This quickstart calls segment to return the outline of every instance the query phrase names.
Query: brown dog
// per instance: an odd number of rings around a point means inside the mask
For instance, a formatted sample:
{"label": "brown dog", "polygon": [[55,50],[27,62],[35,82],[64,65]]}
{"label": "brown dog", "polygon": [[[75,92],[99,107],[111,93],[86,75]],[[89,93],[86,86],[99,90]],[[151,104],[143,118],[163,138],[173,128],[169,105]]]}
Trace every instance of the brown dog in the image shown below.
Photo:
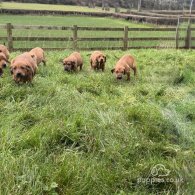
{"label": "brown dog", "polygon": [[37,61],[37,65],[39,65],[42,61],[45,66],[46,64],[45,54],[42,48],[37,47],[33,49],[29,52],[32,57],[34,57],[35,56]]}
{"label": "brown dog", "polygon": [[135,60],[133,56],[127,54],[123,56],[117,63],[114,69],[111,70],[112,73],[115,73],[115,75],[117,79],[122,79],[122,76],[126,74],[127,76],[127,80],[130,80],[130,70],[131,68],[134,72],[135,77],[137,73],[137,69]]}
{"label": "brown dog", "polygon": [[3,53],[6,57],[7,61],[9,58],[10,54],[6,46],[2,45],[0,45],[0,53]]}
{"label": "brown dog", "polygon": [[71,55],[63,60],[64,71],[69,71],[67,72],[73,71],[77,71],[78,69],[79,66],[81,71],[82,70],[83,62],[82,58],[80,54],[81,53],[75,52],[74,51]]}
{"label": "brown dog", "polygon": [[14,59],[12,60],[11,65],[11,74],[13,75],[13,79],[18,83],[23,82],[32,82],[32,80],[35,74],[37,69],[36,58],[32,58],[32,56],[27,52],[24,53],[18,56]]}
{"label": "brown dog", "polygon": [[0,53],[0,76],[2,76],[3,72],[3,68],[4,70],[7,66],[7,62],[8,64],[9,62],[6,57],[4,53]]}
{"label": "brown dog", "polygon": [[96,52],[93,52],[90,58],[90,62],[91,66],[92,69],[97,70],[102,69],[103,72],[105,68],[106,58],[106,57],[102,52],[98,51],[94,51]]}

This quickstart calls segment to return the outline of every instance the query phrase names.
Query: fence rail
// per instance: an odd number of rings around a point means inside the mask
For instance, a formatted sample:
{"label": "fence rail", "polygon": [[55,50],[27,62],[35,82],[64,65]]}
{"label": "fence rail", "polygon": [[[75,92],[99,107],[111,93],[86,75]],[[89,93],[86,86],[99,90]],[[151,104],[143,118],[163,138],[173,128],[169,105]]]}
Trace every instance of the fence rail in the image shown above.
{"label": "fence rail", "polygon": [[[98,49],[102,50],[106,49],[111,50],[119,50],[117,49],[125,50],[134,48],[138,49],[143,48],[143,49],[150,48],[182,48],[186,49],[193,48],[192,42],[195,41],[195,36],[194,38],[192,32],[195,32],[195,28],[191,28],[190,25],[186,28],[180,28],[179,31],[185,33],[185,35],[181,36],[178,35],[178,29],[174,27],[162,28],[130,28],[126,26],[123,28],[116,28],[94,27],[80,27],[76,25],[71,27],[63,26],[39,26],[31,25],[33,26],[27,25],[12,25],[10,22],[5,25],[0,25],[0,29],[5,30],[7,36],[0,36],[0,42],[5,41],[10,51],[21,50],[26,50],[30,48],[22,47],[15,47],[19,41],[22,42],[45,41],[50,42],[67,42],[65,41],[71,42],[71,47],[64,48],[62,47],[46,47],[43,49],[50,50],[61,50],[65,49],[84,50],[98,50]],[[70,36],[64,37],[35,36],[14,36],[12,32],[16,30],[30,30],[34,31],[39,30],[61,30],[63,35],[65,30],[71,32]],[[109,36],[111,37],[79,37],[78,34],[82,31],[90,32],[93,31],[97,34],[104,31],[109,32],[120,32],[124,35],[120,37]],[[104,44],[100,44],[100,46],[92,47],[93,43],[92,42],[97,42],[104,43],[104,41],[115,42],[117,41],[121,43],[121,46],[112,45],[109,47],[105,47]],[[167,36],[155,36],[157,35],[149,36],[147,33],[145,36],[144,31],[145,33],[152,32],[163,33],[168,32],[172,32],[172,34]],[[89,47],[79,47],[79,43],[86,42],[92,43]],[[132,42],[147,43],[147,45],[143,44],[144,45],[132,46],[129,44]],[[162,44],[155,45],[149,44],[153,41],[158,41]],[[165,41],[174,43],[174,45],[164,46]],[[144,33],[137,37],[132,35],[132,33],[137,34],[139,31]],[[181,46],[179,45],[179,41],[184,41],[184,44]]]}

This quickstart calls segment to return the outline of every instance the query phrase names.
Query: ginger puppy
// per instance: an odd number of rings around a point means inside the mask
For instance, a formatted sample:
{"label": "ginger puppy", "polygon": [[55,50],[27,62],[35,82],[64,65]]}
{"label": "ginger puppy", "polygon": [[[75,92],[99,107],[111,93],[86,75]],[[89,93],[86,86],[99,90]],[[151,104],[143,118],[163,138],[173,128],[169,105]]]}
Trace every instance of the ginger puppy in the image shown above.
{"label": "ginger puppy", "polygon": [[70,72],[73,71],[78,71],[78,66],[80,69],[81,70],[82,70],[83,62],[83,60],[80,54],[81,53],[75,52],[74,51],[71,55],[63,60],[64,71]]}
{"label": "ginger puppy", "polygon": [[29,52],[32,57],[34,57],[35,56],[37,61],[37,65],[40,65],[38,64],[43,63],[45,66],[46,64],[45,54],[43,49],[39,47],[37,47],[33,49]]}
{"label": "ginger puppy", "polygon": [[32,82],[33,78],[35,75],[37,68],[36,59],[31,56],[28,52],[26,52],[16,57],[16,58],[12,60],[11,65],[11,73],[13,76],[13,78],[16,83],[21,83]]}
{"label": "ginger puppy", "polygon": [[3,72],[3,68],[4,70],[7,66],[7,62],[8,64],[9,62],[6,57],[4,53],[0,53],[0,76],[2,76]]}
{"label": "ginger puppy", "polygon": [[0,53],[3,53],[6,57],[7,61],[9,58],[10,54],[6,46],[2,45],[0,45]]}
{"label": "ginger puppy", "polygon": [[116,63],[115,68],[110,71],[115,74],[116,79],[122,79],[123,75],[127,75],[127,80],[130,80],[130,74],[131,68],[134,72],[134,76],[136,76],[137,72],[137,69],[135,60],[133,56],[127,54],[125,55]]}
{"label": "ginger puppy", "polygon": [[90,62],[91,66],[92,69],[97,70],[101,69],[103,72],[105,69],[106,57],[103,53],[99,51],[94,51],[96,52],[93,52],[90,58]]}

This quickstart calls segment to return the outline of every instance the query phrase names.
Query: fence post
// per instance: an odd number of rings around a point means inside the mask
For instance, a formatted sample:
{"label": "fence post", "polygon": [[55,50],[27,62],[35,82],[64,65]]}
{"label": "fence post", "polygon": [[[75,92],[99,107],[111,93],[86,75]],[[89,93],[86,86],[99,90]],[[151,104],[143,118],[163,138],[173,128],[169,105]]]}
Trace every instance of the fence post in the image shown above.
{"label": "fence post", "polygon": [[11,23],[7,23],[6,27],[7,29],[7,37],[8,47],[9,51],[12,51],[13,49],[13,43],[12,30],[12,24]]}
{"label": "fence post", "polygon": [[179,47],[179,33],[180,21],[180,17],[178,17],[178,20],[176,30],[176,49],[180,48]]}
{"label": "fence post", "polygon": [[128,48],[128,34],[129,30],[128,26],[125,26],[124,31],[124,40],[123,38],[124,45],[123,50],[127,50]]}
{"label": "fence post", "polygon": [[78,27],[79,26],[75,25],[73,27],[73,49],[76,50],[77,50],[78,47],[77,46],[78,32]]}
{"label": "fence post", "polygon": [[179,28],[177,26],[176,33],[176,49],[180,48],[179,47]]}
{"label": "fence post", "polygon": [[190,49],[191,47],[191,28],[189,23],[187,30],[187,34],[185,42],[185,47],[186,49]]}

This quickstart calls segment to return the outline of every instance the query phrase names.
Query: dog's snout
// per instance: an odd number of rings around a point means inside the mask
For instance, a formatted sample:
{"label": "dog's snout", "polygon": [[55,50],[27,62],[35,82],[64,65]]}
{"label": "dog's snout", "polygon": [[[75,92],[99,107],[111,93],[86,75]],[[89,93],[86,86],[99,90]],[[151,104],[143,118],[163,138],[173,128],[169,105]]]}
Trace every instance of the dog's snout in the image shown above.
{"label": "dog's snout", "polygon": [[118,76],[117,79],[120,80],[122,79],[122,76]]}
{"label": "dog's snout", "polygon": [[3,68],[6,68],[8,66],[5,64],[3,64]]}
{"label": "dog's snout", "polygon": [[16,76],[17,77],[19,78],[23,75],[21,73],[17,73]]}
{"label": "dog's snout", "polygon": [[65,66],[64,69],[64,71],[68,71],[69,73],[70,69],[68,66]]}

